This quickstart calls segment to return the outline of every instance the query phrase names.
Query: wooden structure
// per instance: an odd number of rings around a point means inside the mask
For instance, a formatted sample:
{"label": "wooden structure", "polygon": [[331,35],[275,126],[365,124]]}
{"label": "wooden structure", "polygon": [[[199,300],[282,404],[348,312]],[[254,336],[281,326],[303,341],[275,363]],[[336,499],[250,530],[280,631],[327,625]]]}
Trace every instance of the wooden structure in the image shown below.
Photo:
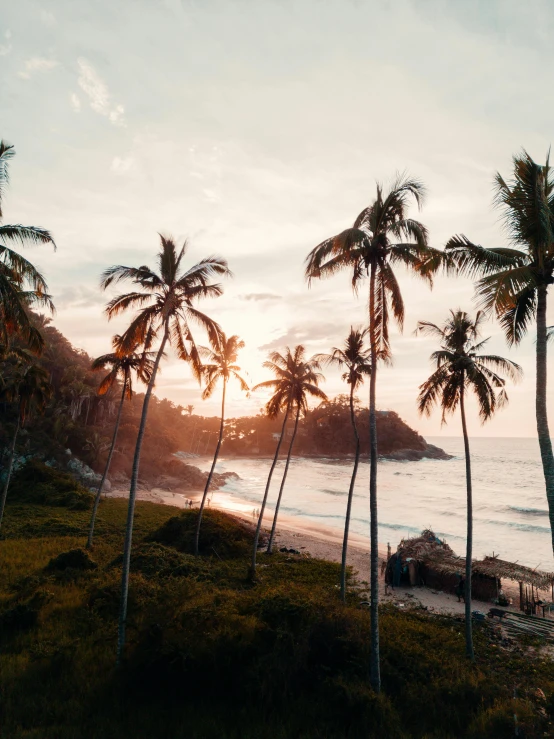
{"label": "wooden structure", "polygon": [[[385,576],[390,585],[393,581],[393,558],[399,557],[402,563],[401,584],[423,585],[448,592],[454,593],[461,577],[465,577],[465,558],[457,556],[448,544],[435,535],[432,530],[424,530],[420,536],[401,540],[396,554],[389,558]],[[519,583],[520,597],[519,607],[524,612],[533,614],[537,613],[537,608],[546,607],[545,601],[539,597],[539,592],[548,591],[548,598],[554,600],[554,573],[548,573],[503,560],[494,555],[472,563],[472,597],[485,601],[498,600],[502,580],[510,580]]]}

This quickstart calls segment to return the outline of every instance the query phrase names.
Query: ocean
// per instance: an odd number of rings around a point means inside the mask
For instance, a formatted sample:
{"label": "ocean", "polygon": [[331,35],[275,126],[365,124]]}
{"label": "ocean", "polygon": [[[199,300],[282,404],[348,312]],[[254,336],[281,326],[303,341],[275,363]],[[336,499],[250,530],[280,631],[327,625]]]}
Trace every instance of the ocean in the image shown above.
{"label": "ocean", "polygon": [[[496,553],[502,558],[554,572],[554,566],[547,506],[538,443],[534,438],[475,438],[470,440],[471,447],[474,497],[474,558]],[[465,468],[462,438],[441,437],[427,439],[454,456],[450,461],[426,460],[414,462],[380,461],[378,474],[379,544],[390,543],[393,548],[403,537],[416,535],[428,527],[447,541],[457,554],[465,552],[466,509]],[[301,521],[307,520],[340,530],[343,526],[352,461],[327,458],[311,459],[292,457],[280,511]],[[223,459],[217,465],[217,472],[235,471],[241,479],[228,481],[222,491],[252,502],[253,509],[260,505],[271,461],[267,459],[237,458]],[[359,467],[350,530],[369,538],[369,462],[362,461]],[[275,471],[267,505],[273,510],[284,462],[280,461]],[[205,470],[209,465],[209,460],[189,460]]]}

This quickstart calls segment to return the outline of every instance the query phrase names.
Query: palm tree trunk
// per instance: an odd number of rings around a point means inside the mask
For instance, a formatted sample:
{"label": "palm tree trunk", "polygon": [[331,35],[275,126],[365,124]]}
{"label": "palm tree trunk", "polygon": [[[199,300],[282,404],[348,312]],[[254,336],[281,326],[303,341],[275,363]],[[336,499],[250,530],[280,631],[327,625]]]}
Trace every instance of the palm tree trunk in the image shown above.
{"label": "palm tree trunk", "polygon": [[255,534],[250,571],[250,578],[254,581],[256,574],[256,561],[259,538],[262,523],[269,490],[273,473],[278,459],[281,446],[290,409],[290,403],[285,413],[281,432],[269,474],[265,489]]}
{"label": "palm tree trunk", "polygon": [[272,527],[268,544],[267,551],[268,555],[272,553],[272,549],[280,506],[282,496],[288,472],[293,445],[297,431],[300,413],[300,405],[297,411],[293,433],[288,452],[283,477],[281,483],[275,510]]}
{"label": "palm tree trunk", "polygon": [[123,386],[119,408],[117,416],[111,445],[104,471],[103,475],[96,494],[92,511],[88,538],[86,548],[88,549],[92,548],[95,521],[104,484],[107,477],[116,443],[122,412],[125,397],[127,382],[127,374],[124,379]]}
{"label": "palm tree trunk", "polygon": [[129,498],[123,558],[121,589],[121,598],[118,631],[117,656],[117,664],[120,664],[125,641],[125,635],[131,551],[135,503],[139,469],[141,450],[144,435],[149,403],[158,369],[169,334],[169,328],[166,322],[163,338],[154,363],[144,400],[133,462]]}
{"label": "palm tree trunk", "polygon": [[350,409],[351,419],[355,440],[355,458],[348,496],[342,551],[340,585],[340,593],[342,601],[345,602],[346,584],[346,563],[347,557],[349,529],[353,496],[359,461],[360,447],[360,441],[356,423],[354,407],[354,384],[351,382],[350,401]]}
{"label": "palm tree trunk", "polygon": [[199,550],[199,540],[201,523],[204,509],[209,489],[217,461],[223,437],[224,429],[224,415],[225,407],[226,385],[227,381],[224,377],[222,398],[221,419],[219,437],[210,471],[206,483],[199,511],[198,516],[195,534],[194,550],[194,554],[198,556]]}
{"label": "palm tree trunk", "polygon": [[546,322],[547,300],[547,286],[541,284],[537,291],[537,330],[536,353],[536,414],[537,430],[546,489],[553,549],[554,551],[554,458],[549,430],[547,414],[547,331]]}
{"label": "palm tree trunk", "polygon": [[467,528],[466,551],[465,594],[465,623],[466,645],[466,655],[470,660],[474,661],[474,652],[472,634],[472,610],[471,606],[472,588],[472,555],[473,533],[472,490],[471,465],[469,442],[466,423],[464,396],[464,378],[462,378],[462,386],[460,396],[460,405],[464,443],[466,470],[467,508]]}
{"label": "palm tree trunk", "polygon": [[16,427],[14,433],[10,453],[7,472],[0,502],[0,527],[2,523],[9,485],[11,477],[15,455],[15,450],[17,438],[20,427],[20,408],[18,407]]}
{"label": "palm tree trunk", "polygon": [[376,417],[376,388],[377,366],[377,340],[375,306],[375,295],[376,267],[373,262],[371,266],[370,283],[370,352],[372,369],[370,383],[369,424],[370,456],[370,584],[371,589],[370,606],[371,653],[370,658],[370,680],[372,688],[376,693],[380,693],[381,683],[380,672],[379,619],[378,608],[379,604],[378,537],[377,499],[377,440]]}

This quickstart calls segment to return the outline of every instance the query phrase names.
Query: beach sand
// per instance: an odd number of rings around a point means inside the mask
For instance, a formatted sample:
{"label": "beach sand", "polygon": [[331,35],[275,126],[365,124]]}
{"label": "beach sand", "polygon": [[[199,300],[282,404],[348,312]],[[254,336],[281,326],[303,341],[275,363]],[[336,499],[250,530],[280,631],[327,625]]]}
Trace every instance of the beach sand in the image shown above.
{"label": "beach sand", "polygon": [[[307,521],[301,521],[297,518],[280,513],[275,541],[276,549],[283,547],[292,548],[312,557],[337,562],[341,562],[342,550],[342,531]],[[380,602],[394,602],[399,608],[421,606],[434,613],[463,616],[465,605],[455,595],[422,587],[403,587],[385,592],[384,578],[381,572],[381,562],[386,561],[388,547],[384,544],[379,546],[380,564]],[[367,592],[368,583],[370,579],[369,532],[367,539],[357,534],[350,534],[349,539],[347,562],[353,569],[354,575],[363,592]],[[169,491],[155,488],[151,490],[138,490],[137,499],[184,508],[188,508],[188,501],[192,500],[195,507],[199,502],[203,491]],[[255,510],[251,502],[221,491],[213,491],[209,508],[225,511],[252,523],[256,521]],[[516,583],[502,582],[503,591],[517,606],[519,591]],[[493,604],[472,599],[472,609],[487,613]],[[113,489],[107,497],[128,497],[128,489]],[[272,521],[273,509],[266,508],[264,528],[269,529]]]}

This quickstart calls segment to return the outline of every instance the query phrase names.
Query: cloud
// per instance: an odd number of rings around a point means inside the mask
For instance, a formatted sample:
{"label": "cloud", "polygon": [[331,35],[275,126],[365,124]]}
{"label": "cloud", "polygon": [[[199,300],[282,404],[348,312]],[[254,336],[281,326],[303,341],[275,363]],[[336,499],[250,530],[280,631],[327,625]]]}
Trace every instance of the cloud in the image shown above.
{"label": "cloud", "polygon": [[56,19],[53,13],[49,11],[45,10],[41,10],[40,18],[43,23],[48,27],[52,27],[56,25]]}
{"label": "cloud", "polygon": [[0,56],[4,56],[10,53],[12,49],[12,45],[10,41],[11,37],[11,32],[9,29],[4,32],[4,38],[6,39],[6,43],[0,44]]}
{"label": "cloud", "polygon": [[344,323],[327,323],[309,322],[300,327],[291,327],[285,333],[280,335],[269,342],[258,347],[259,351],[283,350],[285,346],[294,346],[300,343],[306,345],[317,343],[330,340],[336,341],[336,337],[344,333]]}
{"label": "cloud", "polygon": [[76,112],[80,112],[81,108],[81,103],[79,98],[76,93],[72,93],[70,99],[71,106],[74,111]]}
{"label": "cloud", "polygon": [[28,79],[36,72],[46,72],[58,66],[60,64],[56,60],[39,57],[32,57],[26,61],[24,70],[19,72],[20,78]]}
{"label": "cloud", "polygon": [[110,93],[107,86],[90,63],[85,58],[79,58],[77,63],[79,70],[78,84],[89,99],[91,108],[97,113],[108,118],[114,125],[121,126],[125,126],[124,111],[123,105],[117,104],[112,106]]}
{"label": "cloud", "polygon": [[269,293],[249,293],[251,294],[238,295],[239,299],[249,301],[254,301],[258,302],[265,301],[276,301],[284,299],[280,295]]}
{"label": "cloud", "polygon": [[125,174],[131,171],[135,168],[136,163],[135,159],[131,156],[125,158],[115,157],[112,162],[111,166],[111,170],[117,174]]}

